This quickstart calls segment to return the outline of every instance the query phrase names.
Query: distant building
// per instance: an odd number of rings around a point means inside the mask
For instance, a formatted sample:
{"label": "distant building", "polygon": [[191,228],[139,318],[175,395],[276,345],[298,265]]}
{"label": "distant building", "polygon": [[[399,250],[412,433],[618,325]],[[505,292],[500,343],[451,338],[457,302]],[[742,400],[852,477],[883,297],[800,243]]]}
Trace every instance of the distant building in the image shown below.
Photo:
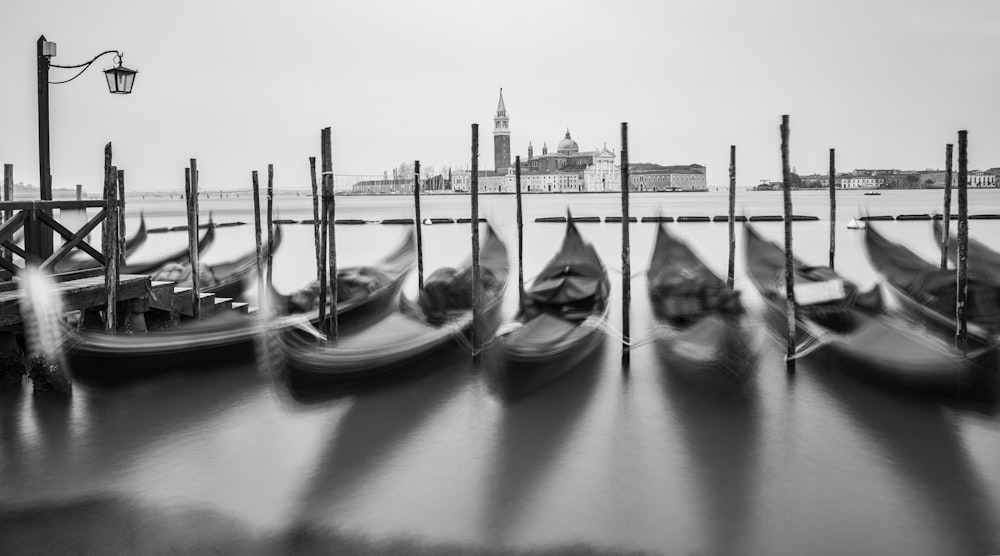
{"label": "distant building", "polygon": [[631,191],[707,191],[706,171],[704,166],[697,164],[682,166],[662,166],[654,164],[638,164],[629,166],[629,186]]}

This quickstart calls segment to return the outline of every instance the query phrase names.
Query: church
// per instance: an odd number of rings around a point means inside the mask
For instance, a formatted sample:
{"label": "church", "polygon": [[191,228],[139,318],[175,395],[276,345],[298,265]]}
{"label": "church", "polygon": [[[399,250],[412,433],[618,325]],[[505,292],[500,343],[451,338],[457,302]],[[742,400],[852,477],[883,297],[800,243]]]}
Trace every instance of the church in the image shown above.
{"label": "church", "polygon": [[[616,154],[606,147],[591,151],[581,151],[567,128],[564,138],[557,145],[555,153],[549,153],[547,143],[543,143],[542,153],[535,157],[533,145],[529,142],[527,157],[520,159],[522,192],[589,192],[620,191],[620,167],[615,164]],[[480,192],[494,192],[511,193],[515,191],[515,170],[511,157],[509,121],[501,89],[494,121],[494,171],[479,171],[478,187]],[[454,172],[452,186],[455,191],[469,191],[471,187],[471,171]]]}

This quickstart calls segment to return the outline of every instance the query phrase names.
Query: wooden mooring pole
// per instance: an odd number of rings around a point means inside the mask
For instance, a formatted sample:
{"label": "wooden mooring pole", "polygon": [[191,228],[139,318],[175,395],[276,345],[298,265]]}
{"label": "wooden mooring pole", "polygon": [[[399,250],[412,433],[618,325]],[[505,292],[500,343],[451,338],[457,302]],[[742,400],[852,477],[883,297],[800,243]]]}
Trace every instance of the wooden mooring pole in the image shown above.
{"label": "wooden mooring pole", "polygon": [[118,261],[118,241],[117,234],[119,229],[117,221],[117,170],[112,164],[112,145],[109,141],[105,148],[105,172],[104,195],[107,213],[104,228],[103,247],[105,259],[105,279],[106,295],[105,330],[111,334],[115,334],[117,330],[117,307],[119,280]]}
{"label": "wooden mooring pole", "polygon": [[834,270],[835,267],[836,235],[836,200],[835,177],[835,149],[831,148],[829,151],[829,178],[830,220],[829,255],[829,267]]}
{"label": "wooden mooring pole", "polygon": [[523,223],[522,200],[522,190],[521,177],[520,156],[515,156],[515,183],[516,205],[516,216],[518,251],[518,305],[519,309],[523,307],[524,287],[523,248]]}
{"label": "wooden mooring pole", "polygon": [[[125,173],[122,168],[117,171],[118,196],[119,202],[119,254],[120,266],[124,268],[126,261],[126,235],[125,212]],[[80,186],[78,188],[77,200],[80,200]]]}
{"label": "wooden mooring pole", "polygon": [[952,191],[952,173],[953,151],[953,144],[946,144],[946,153],[944,201],[943,210],[944,210],[942,223],[943,227],[940,267],[943,271],[947,269],[948,253],[950,246],[950,218]]}
{"label": "wooden mooring pole", "polygon": [[260,197],[258,171],[252,171],[252,181],[254,212],[255,238],[257,270],[258,311],[263,311],[266,295],[264,281],[264,264],[262,250],[262,234],[260,210]]}
{"label": "wooden mooring pole", "polygon": [[621,122],[621,190],[622,224],[621,238],[622,244],[622,286],[623,290],[622,297],[622,363],[625,370],[629,369],[630,361],[630,301],[631,297],[630,286],[631,273],[630,266],[629,210],[629,183],[628,158],[628,126],[627,122]]}
{"label": "wooden mooring pole", "polygon": [[327,232],[330,302],[330,321],[327,327],[327,337],[336,340],[339,336],[338,313],[338,288],[335,231],[335,197],[333,177],[331,127],[322,129],[321,138],[322,182],[325,212],[324,219]]}
{"label": "wooden mooring pole", "polygon": [[[7,202],[13,200],[13,164],[4,164],[3,201]],[[2,216],[2,222],[6,222],[12,217],[13,211],[8,209],[3,211]],[[12,255],[10,251],[3,248],[2,253],[3,258],[8,261],[12,261]]]}
{"label": "wooden mooring pole", "polygon": [[730,151],[729,182],[728,230],[729,236],[729,252],[727,278],[727,286],[731,291],[734,287],[736,242],[735,237],[735,205],[736,173],[736,146],[731,144]]}
{"label": "wooden mooring pole", "polygon": [[472,143],[472,152],[471,185],[470,190],[471,204],[472,263],[473,277],[472,298],[473,320],[471,330],[471,337],[473,360],[475,365],[479,364],[480,360],[481,338],[478,330],[481,325],[481,294],[482,286],[480,276],[480,254],[478,190],[478,163],[479,147],[478,124],[474,123],[471,125]]}
{"label": "wooden mooring pole", "polygon": [[960,130],[958,134],[958,175],[957,179],[958,195],[958,234],[956,312],[957,327],[956,334],[956,348],[967,354],[967,309],[966,305],[968,297],[968,218],[967,195],[967,130]]}
{"label": "wooden mooring pole", "polygon": [[199,191],[199,186],[197,163],[197,159],[191,158],[189,172],[188,209],[189,251],[189,259],[191,271],[192,316],[196,320],[201,320],[200,290],[199,233],[199,205],[198,201]]}
{"label": "wooden mooring pole", "polygon": [[274,178],[274,173],[273,164],[268,164],[267,205],[266,221],[267,227],[266,275],[266,281],[267,291],[270,292],[273,284],[272,262],[273,260],[273,229],[274,225],[273,220],[273,214],[274,194],[273,190]]}
{"label": "wooden mooring pole", "polygon": [[789,115],[783,115],[780,129],[783,182],[784,228],[785,269],[787,320],[787,341],[786,370],[791,373],[795,371],[796,337],[796,308],[794,290],[794,264],[792,228],[791,174],[789,158]]}
{"label": "wooden mooring pole", "polygon": [[420,161],[415,159],[414,166],[414,182],[413,186],[415,214],[416,238],[418,277],[418,286],[419,290],[423,290],[424,284],[423,253],[422,248],[422,225],[420,205]]}
{"label": "wooden mooring pole", "polygon": [[[316,169],[316,157],[309,157],[311,180],[311,186],[313,206],[313,218],[314,244],[317,278],[317,288],[323,288],[324,293],[326,288],[322,286],[325,280],[326,273],[323,243],[320,238],[326,236],[323,230],[320,213],[320,193],[318,187],[318,183]],[[325,315],[325,305],[321,299],[319,305],[320,316]],[[321,338],[320,343],[324,342]]]}

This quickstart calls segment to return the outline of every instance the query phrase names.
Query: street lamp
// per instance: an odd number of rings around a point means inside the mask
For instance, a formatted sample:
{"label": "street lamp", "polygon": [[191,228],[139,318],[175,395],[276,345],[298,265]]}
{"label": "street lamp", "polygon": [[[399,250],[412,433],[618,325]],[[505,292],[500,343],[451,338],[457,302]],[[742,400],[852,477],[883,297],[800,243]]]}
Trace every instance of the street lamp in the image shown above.
{"label": "street lamp", "polygon": [[[40,200],[52,200],[52,185],[50,163],[49,128],[49,108],[48,93],[49,85],[66,83],[75,79],[88,69],[96,60],[107,54],[115,54],[117,65],[104,71],[110,94],[130,94],[137,71],[122,65],[122,53],[116,50],[104,51],[86,62],[69,66],[50,63],[50,58],[56,56],[56,43],[47,41],[43,35],[37,40],[37,64],[39,151]],[[29,253],[38,255],[43,260],[52,254],[52,233],[43,233],[40,222],[34,219],[26,231],[26,249]],[[61,81],[49,82],[49,67],[81,70],[71,78]]]}

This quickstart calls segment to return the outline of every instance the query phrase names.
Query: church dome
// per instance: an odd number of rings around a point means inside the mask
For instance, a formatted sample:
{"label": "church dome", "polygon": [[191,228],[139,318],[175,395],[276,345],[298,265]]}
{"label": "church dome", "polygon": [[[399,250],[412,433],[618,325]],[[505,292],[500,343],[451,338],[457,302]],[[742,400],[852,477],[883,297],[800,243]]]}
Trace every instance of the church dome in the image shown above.
{"label": "church dome", "polygon": [[576,142],[571,138],[568,128],[564,139],[560,141],[557,147],[557,152],[561,154],[574,154],[579,152],[579,148]]}

